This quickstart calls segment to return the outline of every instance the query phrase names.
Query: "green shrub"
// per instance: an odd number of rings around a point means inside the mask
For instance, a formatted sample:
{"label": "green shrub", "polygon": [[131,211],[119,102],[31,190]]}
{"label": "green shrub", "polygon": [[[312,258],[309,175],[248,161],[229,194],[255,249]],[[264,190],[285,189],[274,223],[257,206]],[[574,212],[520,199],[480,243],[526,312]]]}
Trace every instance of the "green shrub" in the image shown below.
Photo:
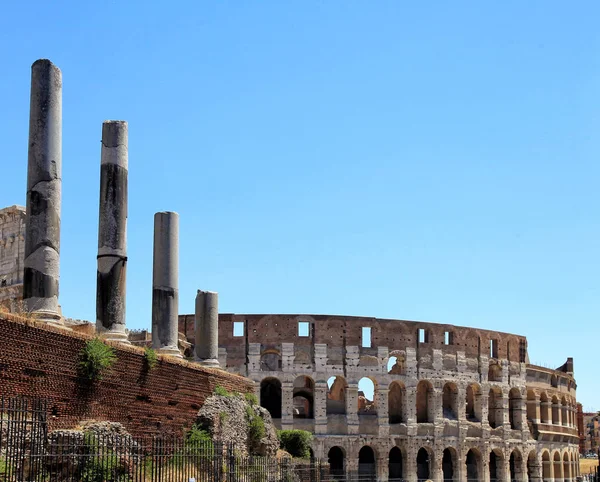
{"label": "green shrub", "polygon": [[158,361],[158,357],[157,352],[153,349],[149,347],[145,347],[144,350],[144,357],[145,365],[148,370],[151,370],[157,365]]}
{"label": "green shrub", "polygon": [[219,385],[216,385],[213,391],[213,394],[219,396],[230,397],[232,394],[227,390]]}
{"label": "green shrub", "polygon": [[213,442],[210,433],[197,425],[193,425],[190,430],[185,433],[185,445],[188,453],[211,456],[213,452]]}
{"label": "green shrub", "polygon": [[277,433],[280,443],[281,448],[289,453],[294,457],[301,458],[310,458],[310,448],[313,435],[310,432],[302,430],[279,430]]}
{"label": "green shrub", "polygon": [[228,413],[223,411],[219,413],[219,416],[221,425],[224,424],[228,417]]}
{"label": "green shrub", "polygon": [[265,436],[266,430],[264,422],[262,418],[256,414],[253,408],[249,406],[246,406],[246,416],[248,424],[248,443],[249,447],[253,447],[258,445],[263,437]]}
{"label": "green shrub", "polygon": [[84,441],[85,449],[87,453],[78,480],[85,482],[103,482],[107,481],[114,482],[129,482],[131,478],[128,473],[126,465],[117,454],[106,448],[101,449],[97,441],[97,437],[91,432],[84,433]]}
{"label": "green shrub", "polygon": [[246,401],[252,406],[255,406],[259,404],[257,396],[253,393],[246,393],[244,396]]}
{"label": "green shrub", "polygon": [[92,381],[102,379],[102,374],[112,366],[117,359],[114,349],[104,343],[99,338],[95,338],[87,341],[80,353],[79,370],[80,375]]}

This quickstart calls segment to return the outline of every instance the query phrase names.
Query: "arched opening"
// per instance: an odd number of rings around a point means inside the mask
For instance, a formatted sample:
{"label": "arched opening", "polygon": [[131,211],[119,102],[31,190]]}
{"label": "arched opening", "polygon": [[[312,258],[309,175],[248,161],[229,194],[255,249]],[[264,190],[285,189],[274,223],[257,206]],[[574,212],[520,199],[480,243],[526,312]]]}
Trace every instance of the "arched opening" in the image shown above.
{"label": "arched opening", "polygon": [[535,392],[531,390],[527,390],[527,418],[529,421],[536,422],[538,421],[537,410],[537,402]]}
{"label": "arched opening", "polygon": [[390,450],[389,457],[389,463],[388,482],[400,482],[404,480],[403,465],[403,456],[402,452],[399,447],[394,447]]}
{"label": "arched opening", "polygon": [[488,418],[489,424],[492,428],[496,428],[502,426],[503,422],[502,392],[499,388],[495,387],[489,390],[488,403]]}
{"label": "arched opening", "polygon": [[343,479],[345,476],[345,455],[343,450],[339,446],[334,446],[329,450],[328,455],[329,470],[329,474],[335,478]]}
{"label": "arched opening", "polygon": [[490,482],[504,481],[503,472],[503,456],[500,450],[495,449],[490,452],[489,466]]}
{"label": "arched opening", "polygon": [[559,401],[557,396],[552,397],[552,424],[560,424],[560,406]]}
{"label": "arched opening", "polygon": [[277,371],[282,369],[282,362],[281,355],[279,351],[275,349],[268,349],[261,353],[260,362],[260,371]]}
{"label": "arched opening", "polygon": [[478,384],[472,384],[467,387],[466,396],[466,417],[468,421],[477,422],[481,422],[481,390]]}
{"label": "arched opening", "polygon": [[567,403],[565,397],[563,397],[561,401],[561,421],[563,426],[565,426],[569,424],[568,415]]}
{"label": "arched opening", "polygon": [[555,452],[553,458],[553,463],[554,479],[563,479],[563,475],[561,458],[559,452]]}
{"label": "arched opening", "polygon": [[480,482],[480,474],[483,475],[481,454],[475,449],[470,449],[467,454],[466,459],[467,482]]}
{"label": "arched opening", "polygon": [[443,482],[452,482],[458,478],[455,476],[456,452],[453,448],[446,448],[443,452],[442,460],[442,464]]}
{"label": "arched opening", "polygon": [[570,462],[568,456],[569,455],[565,452],[563,455],[563,473],[564,481],[566,482],[570,482],[572,477],[571,474],[571,467]]}
{"label": "arched opening", "polygon": [[523,460],[521,454],[518,450],[514,450],[511,454],[509,459],[510,477],[510,481],[513,482],[522,481],[522,466]]}
{"label": "arched opening", "polygon": [[491,382],[501,382],[502,380],[502,369],[500,365],[495,361],[490,361],[488,373],[488,380]]}
{"label": "arched opening", "polygon": [[260,403],[262,407],[268,410],[273,419],[281,419],[282,395],[281,382],[275,378],[267,378],[262,380],[260,390]]}
{"label": "arched opening", "polygon": [[368,446],[363,446],[359,452],[358,470],[359,476],[360,481],[376,481],[376,469],[375,456],[374,452],[372,448]]}
{"label": "arched opening", "polygon": [[434,417],[434,392],[432,384],[429,381],[421,380],[417,386],[416,408],[417,414],[417,423],[433,423]]}
{"label": "arched opening", "polygon": [[547,395],[544,391],[540,395],[540,416],[541,422],[546,424],[551,423],[551,409],[549,400]]}
{"label": "arched opening", "polygon": [[294,380],[293,387],[293,418],[299,418],[308,419],[314,418],[314,381],[309,376],[299,376]]}
{"label": "arched opening", "polygon": [[388,396],[388,404],[389,424],[395,424],[405,422],[404,415],[405,387],[400,382],[392,382],[389,389]]}
{"label": "arched opening", "polygon": [[453,420],[457,420],[458,416],[458,389],[455,383],[446,383],[443,388],[442,400],[443,410],[443,417],[447,419]]}
{"label": "arched opening", "polygon": [[418,452],[417,457],[417,479],[422,480],[426,480],[430,479],[431,468],[430,463],[431,465],[430,454],[425,448],[421,448]]}
{"label": "arched opening", "polygon": [[328,386],[328,390],[326,406],[326,411],[327,415],[334,414],[346,414],[346,396],[347,384],[345,379],[339,375],[334,377],[330,377],[327,382]]}
{"label": "arched opening", "polygon": [[359,414],[377,414],[376,401],[376,387],[374,381],[367,377],[362,377],[358,383],[358,405],[357,410]]}
{"label": "arched opening", "polygon": [[544,482],[553,480],[553,468],[549,453],[547,451],[542,454],[542,458],[543,478]]}
{"label": "arched opening", "polygon": [[553,374],[551,377],[551,385],[553,388],[557,388],[558,386],[558,380],[557,376]]}
{"label": "arched opening", "polygon": [[509,393],[509,421],[511,429],[518,430],[522,429],[521,402],[521,394],[518,388],[512,388]]}
{"label": "arched opening", "polygon": [[404,353],[398,352],[394,352],[397,354],[392,356],[388,359],[387,370],[389,374],[398,375],[405,375],[405,358]]}
{"label": "arched opening", "polygon": [[531,481],[538,480],[539,476],[539,468],[537,456],[536,451],[531,451],[528,456],[527,463],[527,472],[528,480]]}

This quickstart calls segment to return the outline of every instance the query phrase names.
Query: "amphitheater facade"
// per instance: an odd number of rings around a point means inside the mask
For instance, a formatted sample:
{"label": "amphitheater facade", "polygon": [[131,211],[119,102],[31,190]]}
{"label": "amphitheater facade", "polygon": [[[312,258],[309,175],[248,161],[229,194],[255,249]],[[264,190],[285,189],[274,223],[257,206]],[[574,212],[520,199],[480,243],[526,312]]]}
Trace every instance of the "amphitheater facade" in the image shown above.
{"label": "amphitheater facade", "polygon": [[[258,315],[220,314],[219,319],[219,358],[222,367],[253,379],[261,405],[268,409],[278,428],[307,430],[315,434],[313,445],[314,456],[328,460],[333,475],[360,476],[361,480],[506,481],[571,481],[579,475],[578,434],[576,424],[576,389],[572,358],[555,370],[528,364],[527,341],[524,336],[450,325],[359,317],[316,315]],[[181,315],[180,330],[192,344],[194,339],[194,315]]]}

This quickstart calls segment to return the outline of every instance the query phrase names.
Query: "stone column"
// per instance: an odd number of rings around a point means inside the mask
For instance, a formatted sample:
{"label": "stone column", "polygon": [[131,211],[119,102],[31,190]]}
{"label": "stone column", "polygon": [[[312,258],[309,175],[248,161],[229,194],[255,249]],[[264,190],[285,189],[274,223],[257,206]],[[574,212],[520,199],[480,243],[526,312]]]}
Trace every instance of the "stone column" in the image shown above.
{"label": "stone column", "polygon": [[416,443],[414,446],[412,444],[407,447],[405,464],[403,464],[403,478],[409,482],[417,482],[417,467],[416,460],[418,448]]}
{"label": "stone column", "polygon": [[99,220],[97,270],[96,330],[103,338],[129,344],[126,331],[125,317],[126,265],[127,261],[126,242],[126,234],[128,203],[128,126],[126,121],[104,121],[102,128]]}
{"label": "stone column", "polygon": [[359,434],[358,402],[358,383],[353,381],[354,382],[347,382],[346,395],[346,419],[348,427],[348,434]]}
{"label": "stone column", "polygon": [[202,365],[210,367],[219,367],[218,354],[218,294],[215,292],[204,291],[198,290],[196,298],[195,309],[195,351],[198,362]]}
{"label": "stone column", "polygon": [[161,353],[182,358],[178,347],[178,244],[179,218],[176,212],[160,212],[155,214],[154,223],[153,289],[152,298],[152,347]]}
{"label": "stone column", "polygon": [[389,388],[382,388],[377,390],[377,412],[379,429],[378,433],[380,437],[384,437],[389,436]]}
{"label": "stone column", "polygon": [[293,429],[294,420],[293,415],[293,382],[284,381],[282,384],[282,410],[281,419],[282,429],[285,430]]}
{"label": "stone column", "polygon": [[51,324],[63,326],[58,303],[61,206],[62,135],[62,75],[60,69],[46,59],[36,60],[32,66],[31,89],[26,210],[26,224],[23,293],[24,309],[39,319]]}
{"label": "stone column", "polygon": [[314,406],[315,430],[315,434],[327,434],[327,412],[326,414],[328,386],[326,381],[319,380],[315,383]]}
{"label": "stone column", "polygon": [[551,412],[552,410],[551,406],[551,402],[547,401],[542,401],[544,402],[540,402],[541,412],[540,419],[541,417],[541,423],[550,424],[552,423],[552,416]]}

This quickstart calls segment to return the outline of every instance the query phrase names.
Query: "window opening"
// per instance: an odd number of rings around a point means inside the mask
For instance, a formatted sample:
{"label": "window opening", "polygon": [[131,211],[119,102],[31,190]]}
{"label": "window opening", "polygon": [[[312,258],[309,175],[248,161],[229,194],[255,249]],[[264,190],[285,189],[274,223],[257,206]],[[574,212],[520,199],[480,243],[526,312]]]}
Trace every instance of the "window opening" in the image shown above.
{"label": "window opening", "polygon": [[362,347],[369,348],[371,347],[371,327],[363,327],[362,330]]}
{"label": "window opening", "polygon": [[444,335],[444,344],[447,345],[453,345],[453,334],[452,332],[446,331]]}
{"label": "window opening", "polygon": [[243,321],[241,322],[234,322],[233,325],[233,336],[236,337],[240,337],[244,336],[244,323]]}
{"label": "window opening", "polygon": [[298,321],[298,336],[301,337],[308,337],[310,333],[310,329],[309,322],[300,321],[299,323]]}
{"label": "window opening", "polygon": [[419,343],[424,343],[426,342],[425,331],[424,329],[419,329],[418,332],[419,339]]}

